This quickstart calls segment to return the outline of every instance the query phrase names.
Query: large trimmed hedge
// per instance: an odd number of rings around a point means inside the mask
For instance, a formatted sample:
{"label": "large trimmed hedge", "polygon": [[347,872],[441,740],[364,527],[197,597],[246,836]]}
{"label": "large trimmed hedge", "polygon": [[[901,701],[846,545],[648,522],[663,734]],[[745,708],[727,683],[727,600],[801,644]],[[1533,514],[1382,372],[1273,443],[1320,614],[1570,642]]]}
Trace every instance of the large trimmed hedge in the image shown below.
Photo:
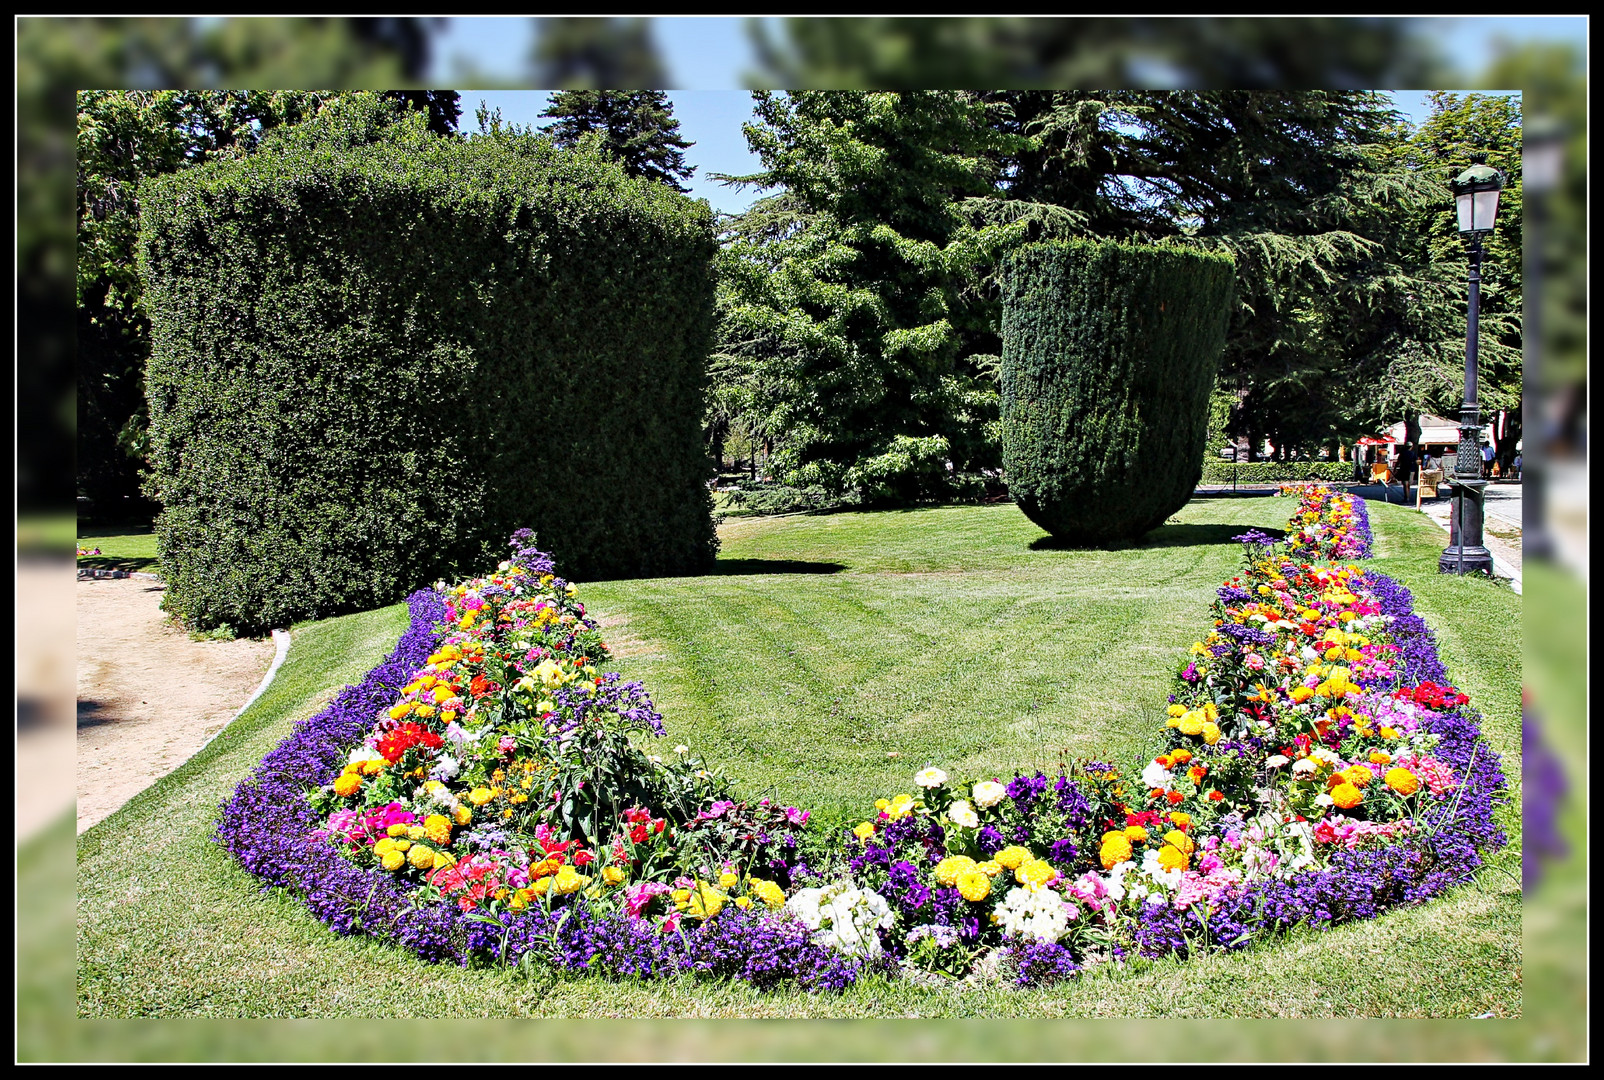
{"label": "large trimmed hedge", "polygon": [[579,579],[671,574],[704,568],[717,553],[700,427],[712,315],[713,218],[707,205],[641,179],[589,152],[564,152],[534,138],[441,139],[414,123],[383,131],[360,99],[267,144],[257,155],[158,179],[142,188],[140,252],[154,339],[148,379],[155,486],[165,507],[156,530],[169,607],[196,626],[258,630],[300,618],[396,602],[424,583],[504,558],[505,536],[524,525]]}
{"label": "large trimmed hedge", "polygon": [[1354,466],[1352,462],[1333,461],[1267,462],[1232,462],[1211,460],[1203,464],[1201,482],[1211,484],[1230,484],[1234,481],[1240,484],[1309,481],[1344,483],[1353,480]]}
{"label": "large trimmed hedge", "polygon": [[1137,537],[1158,525],[1188,501],[1201,475],[1208,405],[1233,299],[1234,267],[1228,256],[1181,248],[1075,241],[1024,246],[1008,258],[1003,273],[1001,408],[1005,479],[1016,501],[1029,518],[1059,539],[1086,545]]}

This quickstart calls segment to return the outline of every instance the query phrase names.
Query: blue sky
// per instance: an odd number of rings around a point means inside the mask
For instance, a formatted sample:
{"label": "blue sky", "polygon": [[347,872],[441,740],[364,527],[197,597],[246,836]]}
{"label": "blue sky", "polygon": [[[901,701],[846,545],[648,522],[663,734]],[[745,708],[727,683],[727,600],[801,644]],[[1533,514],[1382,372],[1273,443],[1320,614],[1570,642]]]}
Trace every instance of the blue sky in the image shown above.
{"label": "blue sky", "polygon": [[[739,174],[757,170],[761,165],[747,149],[740,125],[751,117],[751,100],[742,76],[754,65],[745,19],[728,17],[660,17],[652,20],[652,32],[669,68],[670,84],[691,89],[669,91],[683,137],[694,143],[686,158],[697,170],[689,184],[695,197],[707,198],[716,209],[730,213],[742,211],[760,194],[750,189],[742,193],[705,179],[708,172]],[[487,80],[516,83],[523,76],[534,30],[530,18],[478,18],[453,17],[433,43],[435,85],[451,85],[469,65]],[[1480,72],[1492,57],[1498,40],[1565,39],[1586,43],[1586,19],[1579,17],[1441,18],[1443,52],[1457,60],[1461,71]],[[474,112],[481,99],[513,123],[538,125],[548,97],[545,92],[461,90],[464,128],[472,129]],[[1428,114],[1427,91],[1398,91],[1393,95],[1400,110],[1416,124]]]}

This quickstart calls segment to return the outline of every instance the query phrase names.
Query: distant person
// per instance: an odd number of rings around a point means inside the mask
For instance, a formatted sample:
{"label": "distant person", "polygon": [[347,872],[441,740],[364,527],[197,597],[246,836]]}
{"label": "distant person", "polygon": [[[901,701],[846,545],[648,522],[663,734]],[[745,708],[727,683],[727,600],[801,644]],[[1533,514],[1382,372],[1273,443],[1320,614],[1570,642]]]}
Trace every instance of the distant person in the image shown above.
{"label": "distant person", "polygon": [[1512,462],[1514,479],[1518,481],[1521,479],[1522,461],[1522,454],[1517,452]]}
{"label": "distant person", "polygon": [[1495,455],[1494,449],[1490,443],[1483,445],[1481,450],[1483,463],[1482,479],[1486,480],[1492,478]]}
{"label": "distant person", "polygon": [[1403,488],[1404,503],[1408,502],[1409,491],[1418,462],[1416,451],[1412,443],[1407,443],[1400,450],[1396,458],[1395,470]]}

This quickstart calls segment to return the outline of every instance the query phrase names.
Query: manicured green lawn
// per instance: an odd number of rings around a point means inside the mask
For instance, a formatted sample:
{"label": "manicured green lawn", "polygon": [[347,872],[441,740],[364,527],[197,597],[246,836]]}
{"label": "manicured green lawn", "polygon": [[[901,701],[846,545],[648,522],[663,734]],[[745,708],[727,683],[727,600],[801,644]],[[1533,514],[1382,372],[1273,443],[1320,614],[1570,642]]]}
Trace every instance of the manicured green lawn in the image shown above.
{"label": "manicured green lawn", "polygon": [[[1485,733],[1504,760],[1515,794],[1503,817],[1513,843],[1476,882],[1426,906],[1322,934],[1299,932],[1233,956],[1136,964],[1037,992],[867,983],[839,996],[760,994],[741,985],[518,978],[507,973],[426,965],[385,946],[331,935],[292,897],[264,893],[209,840],[216,806],[298,720],[383,657],[406,621],[401,607],[298,626],[286,665],[265,697],[203,753],[78,840],[77,1003],[80,1017],[218,1016],[879,1017],[1423,1017],[1512,1016],[1521,1013],[1519,785],[1520,598],[1502,585],[1438,577],[1439,528],[1400,507],[1372,506],[1380,568],[1404,580],[1441,638],[1449,670],[1486,713]],[[685,742],[739,779],[742,787],[831,813],[863,814],[876,797],[908,790],[914,770],[931,761],[960,776],[1003,775],[1077,756],[1127,757],[1145,744],[1184,649],[1205,629],[1213,588],[1236,567],[1240,550],[1228,538],[1248,527],[1279,528],[1293,503],[1280,499],[1196,500],[1144,544],[1117,551],[1054,550],[1012,505],[742,520],[725,524],[721,573],[698,578],[587,583],[579,595],[608,627],[618,671],[646,682],[668,723],[667,745]],[[397,1027],[383,1057],[452,1055],[422,1028]],[[629,1048],[599,1044],[580,1056],[630,1055]],[[96,1056],[128,1057],[121,1041]]]}
{"label": "manicured green lawn", "polygon": [[99,549],[101,554],[97,556],[82,556],[77,558],[78,567],[155,573],[159,571],[155,535],[152,528],[131,532],[123,530],[86,528],[78,530],[78,546],[90,550]]}

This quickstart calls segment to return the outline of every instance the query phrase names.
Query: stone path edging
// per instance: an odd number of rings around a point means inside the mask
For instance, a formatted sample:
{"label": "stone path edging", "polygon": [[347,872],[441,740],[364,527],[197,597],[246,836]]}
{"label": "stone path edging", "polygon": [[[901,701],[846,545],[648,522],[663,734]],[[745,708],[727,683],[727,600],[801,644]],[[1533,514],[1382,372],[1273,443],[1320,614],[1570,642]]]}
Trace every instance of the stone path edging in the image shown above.
{"label": "stone path edging", "polygon": [[80,567],[77,571],[77,580],[100,579],[123,579],[130,578],[160,582],[163,580],[159,575],[138,571],[109,570],[105,569]]}
{"label": "stone path edging", "polygon": [[235,721],[265,692],[285,659],[291,640],[291,636],[288,631],[276,629],[271,632],[276,648],[275,656],[267,671],[256,689],[247,700],[226,723],[209,737],[194,753],[199,753],[226,730]]}

